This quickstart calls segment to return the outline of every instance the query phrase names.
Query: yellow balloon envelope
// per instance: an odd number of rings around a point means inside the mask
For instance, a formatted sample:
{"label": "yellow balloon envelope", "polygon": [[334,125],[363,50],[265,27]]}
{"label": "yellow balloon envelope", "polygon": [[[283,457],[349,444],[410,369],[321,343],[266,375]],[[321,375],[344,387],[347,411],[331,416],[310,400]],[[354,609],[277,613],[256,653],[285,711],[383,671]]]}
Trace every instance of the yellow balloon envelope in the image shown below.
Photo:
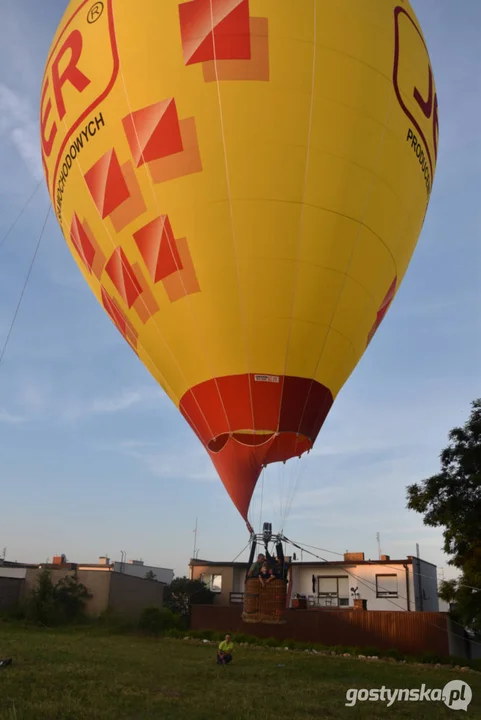
{"label": "yellow balloon envelope", "polygon": [[46,64],[41,97],[41,143],[46,181],[59,224],[86,281],[122,335],[181,412],[205,446],[231,498],[244,518],[262,466],[301,454],[311,448],[336,396],[357,364],[388,309],[408,267],[423,224],[436,166],[438,134],[438,103],[428,54],[419,24],[407,0],[107,0],[71,0],[57,31]]}

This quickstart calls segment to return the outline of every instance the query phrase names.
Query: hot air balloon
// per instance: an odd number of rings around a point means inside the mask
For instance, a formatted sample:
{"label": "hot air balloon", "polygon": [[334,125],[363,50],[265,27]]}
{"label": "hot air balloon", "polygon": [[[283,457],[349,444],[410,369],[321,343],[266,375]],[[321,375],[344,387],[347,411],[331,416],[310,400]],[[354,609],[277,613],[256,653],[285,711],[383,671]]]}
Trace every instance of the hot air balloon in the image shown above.
{"label": "hot air balloon", "polygon": [[118,330],[182,414],[206,449],[229,495],[244,520],[262,467],[301,455],[312,448],[334,400],[356,366],[383,319],[403,279],[421,231],[433,183],[438,146],[438,103],[430,61],[422,32],[408,0],[161,0],[71,0],[55,34],[46,64],[41,95],[41,145],[46,182],[60,227],[84,278]]}

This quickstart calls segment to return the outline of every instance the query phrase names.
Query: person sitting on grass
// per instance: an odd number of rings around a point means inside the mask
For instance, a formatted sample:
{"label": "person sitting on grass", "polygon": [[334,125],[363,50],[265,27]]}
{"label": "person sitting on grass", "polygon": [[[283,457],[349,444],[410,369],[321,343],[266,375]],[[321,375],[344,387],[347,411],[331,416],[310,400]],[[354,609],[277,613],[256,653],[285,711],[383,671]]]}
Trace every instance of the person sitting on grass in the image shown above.
{"label": "person sitting on grass", "polygon": [[259,575],[259,581],[264,588],[266,584],[275,579],[273,572],[265,562],[261,568]]}
{"label": "person sitting on grass", "polygon": [[224,641],[222,641],[219,645],[217,653],[217,664],[226,665],[232,661],[232,654],[234,645],[231,639],[231,635],[227,634]]}

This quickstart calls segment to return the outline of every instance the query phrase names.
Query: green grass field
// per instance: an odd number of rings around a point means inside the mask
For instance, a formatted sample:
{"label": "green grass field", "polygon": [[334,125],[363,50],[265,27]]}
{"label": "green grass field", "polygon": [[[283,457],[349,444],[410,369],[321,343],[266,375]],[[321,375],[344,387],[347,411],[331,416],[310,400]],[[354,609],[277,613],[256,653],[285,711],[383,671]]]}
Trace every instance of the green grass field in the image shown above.
{"label": "green grass field", "polygon": [[[14,656],[14,665],[0,669],[0,720],[144,720],[159,719],[166,720],[227,718],[231,720],[266,720],[277,718],[289,720],[336,718],[381,718],[398,719],[467,717],[481,718],[481,674],[418,666],[330,657],[290,651],[236,647],[234,662],[228,667],[215,665],[215,646],[195,641],[144,638],[131,635],[115,635],[90,630],[53,630],[27,629],[8,623],[0,624],[0,656]],[[467,713],[452,711],[442,702],[396,702],[389,709],[385,703],[362,702],[353,707],[345,707],[347,688],[413,688],[425,683],[427,688],[441,688],[449,681],[457,678],[467,681],[474,695]]]}

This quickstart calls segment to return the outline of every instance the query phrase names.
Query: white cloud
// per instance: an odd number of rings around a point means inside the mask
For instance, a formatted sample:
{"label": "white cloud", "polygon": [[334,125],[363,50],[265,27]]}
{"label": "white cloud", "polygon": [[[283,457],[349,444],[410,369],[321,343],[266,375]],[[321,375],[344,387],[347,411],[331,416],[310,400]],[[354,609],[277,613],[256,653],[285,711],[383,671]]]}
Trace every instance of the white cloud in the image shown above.
{"label": "white cloud", "polygon": [[33,177],[39,181],[43,178],[43,171],[41,159],[39,137],[39,128],[31,107],[27,99],[11,89],[4,84],[0,84],[0,136],[7,135]]}
{"label": "white cloud", "polygon": [[90,407],[91,414],[97,414],[114,413],[125,410],[139,403],[142,399],[142,394],[137,391],[125,391],[120,396],[108,398],[100,398],[93,401]]}
{"label": "white cloud", "polygon": [[44,381],[22,380],[21,387],[19,393],[18,404],[23,408],[27,415],[31,415],[43,413],[50,403],[51,392],[51,388],[50,384]]}
{"label": "white cloud", "polygon": [[124,389],[120,394],[107,397],[98,397],[82,401],[76,400],[67,404],[64,408],[61,414],[62,419],[71,421],[94,415],[114,414],[128,410],[138,405],[146,400],[146,394],[142,389],[134,390],[128,390]]}
{"label": "white cloud", "polygon": [[142,441],[134,439],[128,439],[118,443],[113,447],[103,448],[110,450],[114,449],[124,455],[138,460],[149,474],[164,479],[176,479],[197,482],[221,482],[207,453],[201,445],[196,446],[180,447],[172,442],[166,443],[158,443]]}
{"label": "white cloud", "polygon": [[23,422],[26,420],[23,417],[15,414],[13,414],[4,409],[0,409],[0,423],[13,424],[18,424]]}

